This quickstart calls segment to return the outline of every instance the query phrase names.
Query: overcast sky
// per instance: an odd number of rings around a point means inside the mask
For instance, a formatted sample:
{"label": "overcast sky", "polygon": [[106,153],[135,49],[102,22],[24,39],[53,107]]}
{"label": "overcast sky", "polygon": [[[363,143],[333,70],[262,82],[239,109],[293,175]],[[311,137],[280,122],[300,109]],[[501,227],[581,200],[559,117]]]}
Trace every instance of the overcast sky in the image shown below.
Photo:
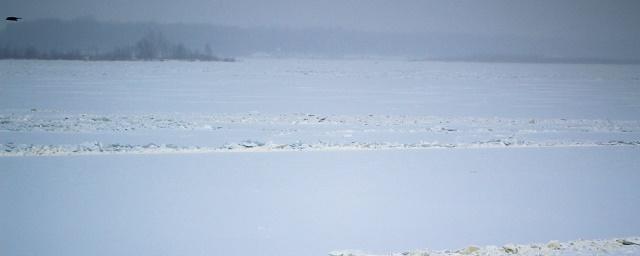
{"label": "overcast sky", "polygon": [[4,0],[0,9],[4,16],[15,15],[29,19],[49,17],[60,18],[72,18],[82,16],[91,16],[101,20],[124,21],[141,21],[203,23],[243,26],[282,27],[304,28],[309,27],[340,28],[390,32],[442,32],[484,34],[505,34],[555,36],[567,33],[598,33],[604,36],[640,37],[640,1],[636,0],[529,0],[523,1],[509,0],[360,0],[93,0]]}

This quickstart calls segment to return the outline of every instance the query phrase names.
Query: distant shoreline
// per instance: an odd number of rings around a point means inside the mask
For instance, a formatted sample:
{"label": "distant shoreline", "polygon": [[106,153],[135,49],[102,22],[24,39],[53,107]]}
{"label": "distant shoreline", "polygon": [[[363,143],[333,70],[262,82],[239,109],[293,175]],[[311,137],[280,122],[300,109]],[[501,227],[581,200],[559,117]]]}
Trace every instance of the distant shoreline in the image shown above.
{"label": "distant shoreline", "polygon": [[413,59],[409,60],[416,62],[425,61],[448,62],[468,62],[491,63],[512,63],[535,64],[604,64],[627,65],[640,65],[640,60],[636,60],[608,59],[586,58],[531,58],[491,57],[462,57],[458,58],[435,58]]}
{"label": "distant shoreline", "polygon": [[[325,60],[353,60],[372,61],[389,60],[413,62],[434,62],[457,63],[485,63],[489,64],[493,63],[498,64],[502,63],[505,64],[565,64],[570,65],[574,64],[595,65],[640,65],[640,60],[630,60],[626,61],[620,60],[598,60],[590,59],[586,60],[564,59],[544,59],[536,60],[484,59],[446,58],[427,58],[423,59],[397,58],[375,58],[373,59],[364,57],[360,58],[356,57],[327,57],[317,58],[305,56],[279,56],[277,57],[246,57],[246,59],[291,59],[312,60],[316,59]],[[173,61],[186,62],[238,62],[241,60],[237,58],[198,59],[116,59],[94,58],[62,58],[58,59],[54,58],[0,58],[0,61],[72,61],[95,62],[169,62]]]}
{"label": "distant shoreline", "polygon": [[60,19],[40,19],[8,24],[0,31],[0,58],[94,59],[191,59],[212,56],[250,57],[257,54],[279,58],[365,58],[376,57],[437,61],[551,63],[640,64],[639,42],[632,37],[625,40],[614,38],[573,38],[567,35],[552,37],[509,35],[485,35],[437,32],[423,33],[386,33],[333,28],[318,28],[296,29],[256,27],[241,27],[207,24],[169,24],[149,22],[114,22],[85,19],[64,20]]}
{"label": "distant shoreline", "polygon": [[148,60],[144,59],[86,59],[82,58],[74,59],[64,59],[42,58],[0,58],[0,61],[61,61],[72,61],[95,62],[166,62],[170,61],[193,62],[236,62],[239,60],[235,58],[220,58],[212,60],[202,59],[152,59]]}

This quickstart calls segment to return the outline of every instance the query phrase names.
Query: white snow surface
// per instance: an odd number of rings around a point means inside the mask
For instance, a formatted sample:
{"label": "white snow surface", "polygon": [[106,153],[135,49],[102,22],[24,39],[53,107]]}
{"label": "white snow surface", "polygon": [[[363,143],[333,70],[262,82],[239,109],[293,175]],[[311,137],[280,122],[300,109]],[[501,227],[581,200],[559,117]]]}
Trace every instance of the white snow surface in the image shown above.
{"label": "white snow surface", "polygon": [[[640,255],[640,237],[629,237],[631,238],[600,240],[579,240],[567,242],[551,241],[547,243],[522,245],[510,244],[499,246],[484,246],[486,247],[470,246],[456,250],[451,250],[435,251],[426,249],[424,250],[408,251],[399,253],[385,254],[391,256],[453,256],[476,255],[506,256],[511,255],[536,256],[543,255],[563,256],[594,255]],[[358,250],[342,250],[329,253],[330,256],[375,256]]]}
{"label": "white snow surface", "polygon": [[[0,156],[130,153],[190,153],[300,150],[364,150],[397,149],[518,147],[640,146],[640,121],[584,120],[552,119],[452,118],[383,115],[345,116],[302,114],[265,115],[257,113],[234,115],[198,115],[182,114],[160,115],[107,115],[85,114],[77,115],[54,112],[34,112],[0,114],[0,132],[7,134],[0,142]],[[101,137],[101,141],[86,141],[96,137]],[[39,137],[32,134],[47,134]],[[42,144],[48,141],[57,143]]]}
{"label": "white snow surface", "polygon": [[164,61],[160,62],[0,61],[0,255],[319,255],[351,256],[379,255],[640,255],[637,244],[624,245],[621,241],[638,243],[640,207],[640,65],[419,62],[392,60],[248,59],[233,63]]}
{"label": "white snow surface", "polygon": [[313,113],[323,115],[361,115],[376,114],[447,117],[577,119],[640,120],[640,88],[640,65],[620,65],[477,63],[414,62],[398,60],[349,60],[248,59],[232,63],[206,62],[94,62],[72,61],[0,61],[0,85],[2,89],[0,110],[54,110],[77,114],[182,113],[210,114],[214,113],[235,114],[256,111],[267,114]]}

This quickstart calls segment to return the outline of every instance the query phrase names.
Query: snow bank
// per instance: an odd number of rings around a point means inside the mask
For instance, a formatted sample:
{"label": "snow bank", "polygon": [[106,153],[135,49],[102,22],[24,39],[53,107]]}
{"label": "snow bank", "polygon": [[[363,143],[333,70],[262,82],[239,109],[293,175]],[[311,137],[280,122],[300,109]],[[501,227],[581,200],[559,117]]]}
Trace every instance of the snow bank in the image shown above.
{"label": "snow bank", "polygon": [[219,147],[181,146],[170,144],[157,144],[151,143],[144,145],[120,144],[103,144],[99,142],[90,142],[77,145],[50,145],[18,144],[9,143],[0,145],[0,156],[53,156],[76,155],[119,154],[166,154],[175,153],[186,154],[190,153],[259,152],[300,151],[330,151],[353,150],[407,150],[430,149],[459,148],[513,148],[546,147],[587,147],[610,146],[640,146],[640,141],[613,141],[594,143],[584,143],[580,142],[570,143],[559,142],[553,143],[540,143],[518,142],[496,140],[494,141],[483,141],[467,144],[444,144],[436,142],[423,142],[412,144],[386,143],[361,143],[355,142],[347,144],[318,143],[312,144],[301,143],[285,144],[277,144],[254,141],[245,141],[237,143],[232,143]]}
{"label": "snow bank", "polygon": [[[550,255],[558,256],[581,255],[640,255],[640,237],[630,237],[622,239],[594,240],[581,240],[566,242],[551,241],[545,244],[535,244],[521,245],[509,244],[502,246],[486,246],[482,247],[472,246],[456,250],[433,251],[429,250],[420,250],[389,254],[392,256],[457,256],[470,255],[497,256],[520,255],[527,256]],[[368,254],[364,252],[356,250],[343,250],[328,253],[331,256],[372,256],[375,254]]]}
{"label": "snow bank", "polygon": [[192,114],[154,114],[132,115],[77,114],[54,111],[41,111],[35,110],[31,112],[10,112],[0,113],[0,131],[13,131],[26,132],[35,131],[58,132],[91,132],[100,131],[119,132],[160,129],[169,130],[210,130],[236,128],[242,126],[248,128],[268,128],[279,127],[283,131],[295,128],[307,129],[311,127],[329,129],[336,131],[350,128],[371,132],[390,130],[394,132],[414,133],[419,132],[446,133],[491,133],[514,132],[518,133],[603,132],[640,132],[640,120],[580,119],[550,119],[530,118],[468,117],[464,118],[448,117],[397,115],[330,115],[295,113],[274,115],[257,113],[196,115]]}
{"label": "snow bank", "polygon": [[[610,120],[527,119],[489,118],[455,118],[395,115],[338,115],[292,114],[270,115],[255,113],[228,115],[183,115],[179,114],[107,115],[87,114],[71,115],[63,112],[36,112],[0,114],[0,132],[10,135],[0,140],[0,156],[59,155],[88,154],[130,154],[238,152],[345,150],[368,150],[458,148],[564,147],[625,146],[640,146],[640,121]],[[104,139],[79,141],[79,134],[91,139],[97,135]],[[38,137],[37,144],[27,140],[20,141],[20,137]],[[195,132],[197,139],[190,141],[178,139],[182,137],[193,137]],[[31,134],[45,134],[45,139],[36,136],[27,136]]]}

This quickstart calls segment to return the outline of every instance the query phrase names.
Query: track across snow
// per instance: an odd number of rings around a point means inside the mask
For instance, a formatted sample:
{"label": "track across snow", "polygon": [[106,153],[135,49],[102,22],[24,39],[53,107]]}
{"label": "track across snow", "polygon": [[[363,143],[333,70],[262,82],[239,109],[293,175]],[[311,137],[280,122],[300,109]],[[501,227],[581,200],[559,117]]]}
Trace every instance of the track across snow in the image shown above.
{"label": "track across snow", "polygon": [[[640,146],[640,121],[544,119],[471,118],[449,118],[387,115],[341,116],[306,114],[263,115],[258,113],[239,115],[182,115],[178,114],[164,115],[105,115],[87,114],[75,115],[56,112],[33,111],[25,113],[0,114],[0,133],[8,135],[0,141],[0,156],[99,154],[130,154],[238,152],[321,150],[379,150],[402,149],[522,147],[582,147],[605,146]],[[45,134],[50,138],[59,138],[55,144],[34,143],[28,140],[20,141],[20,137],[29,138],[29,134]],[[78,135],[102,135],[108,138],[104,141],[78,141]],[[198,134],[199,141],[187,142],[172,139],[183,135],[189,135],[194,133]],[[127,140],[132,137],[136,137],[142,143],[132,143]]]}

